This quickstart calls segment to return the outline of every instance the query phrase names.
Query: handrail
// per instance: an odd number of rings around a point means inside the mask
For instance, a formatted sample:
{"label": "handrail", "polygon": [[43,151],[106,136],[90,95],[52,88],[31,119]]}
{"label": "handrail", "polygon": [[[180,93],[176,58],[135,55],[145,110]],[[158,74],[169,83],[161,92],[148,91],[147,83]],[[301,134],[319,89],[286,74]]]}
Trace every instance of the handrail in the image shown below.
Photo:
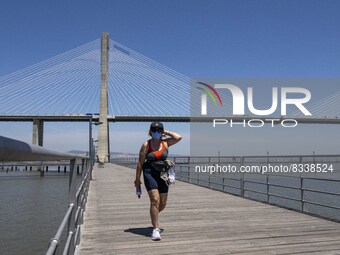
{"label": "handrail", "polygon": [[60,152],[51,150],[38,146],[34,145],[21,141],[1,136],[0,135],[0,161],[37,161],[60,160],[67,160],[75,158],[88,158],[86,157],[82,157],[78,155],[74,154]]}
{"label": "handrail", "polygon": [[[251,156],[253,155],[245,156],[193,156],[195,157],[187,156],[178,156],[172,157],[177,159],[194,158],[212,158],[216,159],[221,158],[228,158],[232,159],[243,158],[284,158],[297,158],[301,157],[305,158],[322,157],[340,157],[340,155],[338,154],[323,154],[315,155],[306,154],[302,155],[272,155],[266,156],[268,155],[260,156],[262,155],[257,155]],[[134,157],[130,157],[130,159],[132,158]]]}

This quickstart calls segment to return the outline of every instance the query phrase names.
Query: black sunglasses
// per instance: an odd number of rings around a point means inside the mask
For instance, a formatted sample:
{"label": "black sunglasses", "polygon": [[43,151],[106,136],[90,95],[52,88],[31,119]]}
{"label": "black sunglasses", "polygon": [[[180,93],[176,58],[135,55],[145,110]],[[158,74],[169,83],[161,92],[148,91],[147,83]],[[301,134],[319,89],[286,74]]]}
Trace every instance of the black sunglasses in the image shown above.
{"label": "black sunglasses", "polygon": [[163,131],[163,129],[161,128],[151,128],[151,131]]}

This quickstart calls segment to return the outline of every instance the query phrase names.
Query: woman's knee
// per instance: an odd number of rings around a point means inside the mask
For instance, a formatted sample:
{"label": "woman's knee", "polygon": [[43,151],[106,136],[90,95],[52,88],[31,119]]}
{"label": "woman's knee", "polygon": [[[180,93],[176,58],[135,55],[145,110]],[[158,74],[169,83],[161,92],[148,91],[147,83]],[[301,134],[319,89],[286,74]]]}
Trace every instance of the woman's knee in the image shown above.
{"label": "woman's knee", "polygon": [[164,202],[160,201],[159,207],[159,211],[162,211],[166,206],[166,202],[162,201]]}
{"label": "woman's knee", "polygon": [[160,196],[158,192],[159,191],[153,190],[151,190],[149,196],[150,194],[150,201],[152,206],[156,206],[159,207],[160,203]]}
{"label": "woman's knee", "polygon": [[151,205],[154,206],[159,207],[160,205],[160,198],[158,197],[153,197],[151,200]]}

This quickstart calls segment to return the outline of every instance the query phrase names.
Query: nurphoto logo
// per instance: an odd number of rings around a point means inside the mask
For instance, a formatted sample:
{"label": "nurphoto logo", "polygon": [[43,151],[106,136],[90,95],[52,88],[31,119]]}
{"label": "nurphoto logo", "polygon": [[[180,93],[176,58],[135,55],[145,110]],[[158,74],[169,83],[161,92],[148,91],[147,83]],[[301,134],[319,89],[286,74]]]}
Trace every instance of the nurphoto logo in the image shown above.
{"label": "nurphoto logo", "polygon": [[[246,121],[246,118],[242,121],[245,127],[247,122],[249,127],[262,127],[265,122],[271,123],[273,128],[279,121],[283,127],[293,127],[297,126],[297,121],[294,119],[281,119],[287,115],[287,105],[294,105],[306,116],[310,116],[312,115],[304,105],[311,100],[311,93],[308,89],[299,87],[280,87],[280,99],[279,96],[279,87],[272,87],[271,107],[267,109],[256,109],[254,105],[253,91],[253,87],[248,87],[246,91],[246,98],[242,89],[235,85],[231,84],[214,84],[213,86],[202,82],[196,82],[199,84],[204,86],[206,88],[200,87],[196,88],[204,92],[201,96],[201,115],[207,115],[208,110],[207,103],[207,94],[216,106],[217,104],[216,98],[217,98],[221,108],[222,106],[222,98],[216,89],[226,89],[231,93],[232,99],[232,110],[233,116],[241,116],[245,115],[245,107],[253,114],[259,116],[267,116],[273,114],[277,110],[280,104],[280,119],[250,119]],[[213,123],[214,127],[219,124],[225,124],[229,123],[233,126],[233,120],[221,119],[214,119]],[[291,94],[295,94],[295,98],[290,97]],[[245,99],[247,99],[247,104],[245,105]],[[296,94],[298,94],[299,98],[296,98]],[[286,125],[289,121],[290,125]]]}

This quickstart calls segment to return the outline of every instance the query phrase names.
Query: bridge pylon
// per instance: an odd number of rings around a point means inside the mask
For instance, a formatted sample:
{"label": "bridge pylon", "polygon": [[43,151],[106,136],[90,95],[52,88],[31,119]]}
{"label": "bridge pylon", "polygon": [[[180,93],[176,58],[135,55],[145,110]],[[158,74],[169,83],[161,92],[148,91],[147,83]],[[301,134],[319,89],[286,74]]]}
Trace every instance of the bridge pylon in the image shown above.
{"label": "bridge pylon", "polygon": [[109,41],[109,34],[103,31],[101,41],[101,84],[100,105],[100,109],[99,122],[101,123],[98,127],[98,149],[97,153],[99,162],[102,163],[109,162],[110,158],[109,143],[109,127],[107,118],[108,114],[108,63]]}
{"label": "bridge pylon", "polygon": [[43,135],[44,129],[44,124],[43,120],[37,119],[33,119],[33,129],[32,144],[40,146],[43,146],[43,139],[44,133]]}

